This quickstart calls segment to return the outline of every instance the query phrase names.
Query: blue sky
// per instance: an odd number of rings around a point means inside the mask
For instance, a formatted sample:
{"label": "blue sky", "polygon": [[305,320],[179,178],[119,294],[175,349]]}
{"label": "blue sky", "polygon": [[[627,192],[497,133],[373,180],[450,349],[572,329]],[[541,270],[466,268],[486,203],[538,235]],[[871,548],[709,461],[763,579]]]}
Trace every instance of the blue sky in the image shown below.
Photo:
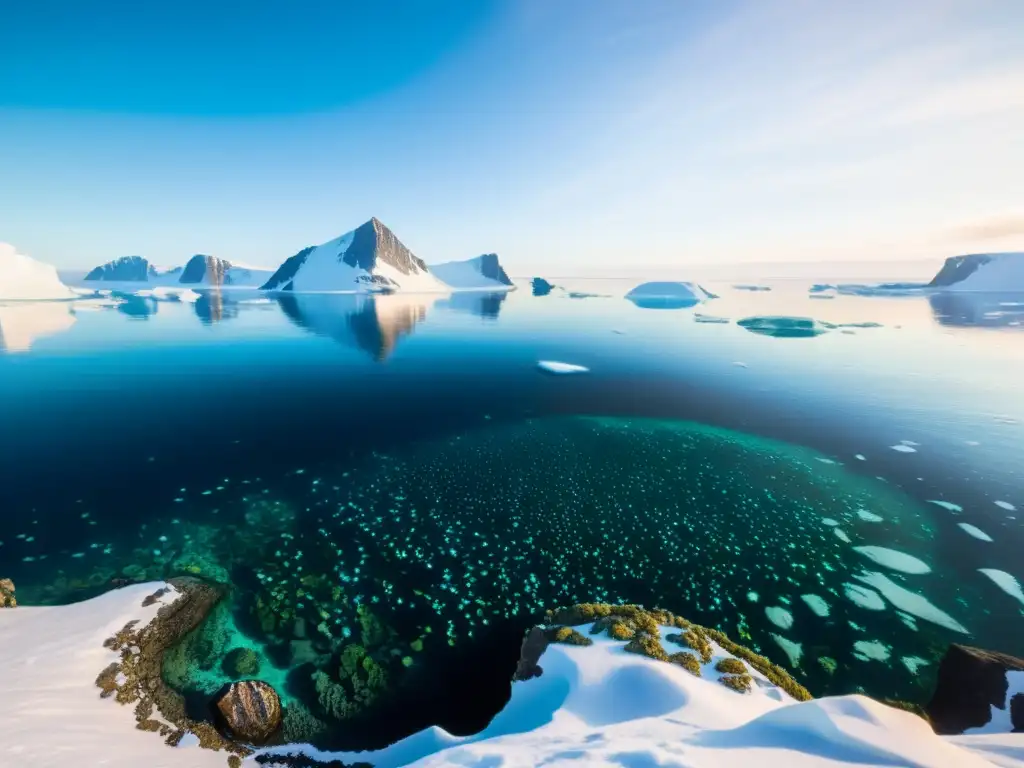
{"label": "blue sky", "polygon": [[903,260],[1024,247],[1024,4],[1018,0],[919,0],[824,3],[813,0],[695,0],[683,2],[597,0],[350,3],[298,2],[141,3],[37,0],[0,6],[0,239],[59,267],[83,267],[135,252],[165,265],[199,251],[273,267],[302,247],[327,240],[376,215],[429,263],[498,251],[513,274],[573,274],[736,262]]}

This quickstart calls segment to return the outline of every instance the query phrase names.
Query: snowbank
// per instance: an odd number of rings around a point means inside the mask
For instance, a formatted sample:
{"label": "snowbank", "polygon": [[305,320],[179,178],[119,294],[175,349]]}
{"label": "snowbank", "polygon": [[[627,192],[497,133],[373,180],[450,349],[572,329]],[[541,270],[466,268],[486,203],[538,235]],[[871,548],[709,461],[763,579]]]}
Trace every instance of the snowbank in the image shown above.
{"label": "snowbank", "polygon": [[102,765],[108,768],[206,768],[225,768],[225,753],[190,747],[169,748],[157,734],[137,730],[132,707],[119,705],[111,699],[101,699],[96,683],[97,674],[119,657],[102,644],[134,618],[144,624],[153,619],[160,607],[178,597],[173,589],[148,607],[141,607],[147,596],[168,585],[152,583],[130,586],[81,603],[58,607],[22,607],[0,611],[0,765],[58,768]]}
{"label": "snowbank", "polygon": [[[692,768],[845,768],[856,766],[914,766],[918,768],[988,768],[992,766],[1024,766],[1024,739],[1012,744],[1004,734],[944,738],[935,735],[925,721],[915,715],[857,695],[797,702],[753,669],[754,686],[743,694],[721,684],[715,667],[725,658],[735,658],[714,642],[711,661],[701,664],[700,678],[679,666],[625,651],[625,644],[603,635],[591,635],[589,625],[577,629],[594,642],[593,646],[550,644],[539,659],[543,675],[513,684],[510,702],[480,735],[457,738],[438,728],[427,729],[381,751],[362,753],[323,753],[307,748],[304,753],[321,760],[366,761],[378,768],[462,766],[532,767],[542,765],[608,766],[670,766]],[[679,649],[666,636],[680,630],[661,627],[661,638],[666,648]],[[280,754],[297,751],[285,747],[266,751]]]}
{"label": "snowbank", "polygon": [[6,243],[0,243],[0,300],[60,300],[76,298],[76,294],[61,281],[54,267],[18,253],[14,247]]}

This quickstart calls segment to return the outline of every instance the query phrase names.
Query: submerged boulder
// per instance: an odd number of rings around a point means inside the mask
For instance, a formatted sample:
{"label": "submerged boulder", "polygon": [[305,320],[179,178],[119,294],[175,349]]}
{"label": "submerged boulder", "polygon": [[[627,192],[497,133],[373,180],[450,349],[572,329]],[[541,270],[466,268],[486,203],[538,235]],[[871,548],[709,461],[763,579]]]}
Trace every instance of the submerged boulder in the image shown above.
{"label": "submerged boulder", "polygon": [[282,722],[282,708],[280,698],[272,686],[264,682],[255,680],[232,683],[217,696],[215,706],[232,736],[243,742],[255,745],[264,744],[275,734]]}
{"label": "submerged boulder", "polygon": [[15,587],[11,579],[0,579],[0,608],[13,608],[17,606],[15,595]]}
{"label": "submerged boulder", "polygon": [[222,668],[229,677],[236,679],[254,677],[259,674],[261,663],[258,653],[252,649],[239,647],[232,650],[223,658]]}
{"label": "submerged boulder", "polygon": [[1014,672],[1024,674],[1024,659],[1005,654],[952,643],[940,663],[935,693],[925,709],[936,733],[942,735],[960,734],[968,729],[986,725],[993,719],[993,709],[1009,711],[1009,718],[1014,732],[1024,731],[1024,693],[1008,696],[1010,689],[1008,674]]}

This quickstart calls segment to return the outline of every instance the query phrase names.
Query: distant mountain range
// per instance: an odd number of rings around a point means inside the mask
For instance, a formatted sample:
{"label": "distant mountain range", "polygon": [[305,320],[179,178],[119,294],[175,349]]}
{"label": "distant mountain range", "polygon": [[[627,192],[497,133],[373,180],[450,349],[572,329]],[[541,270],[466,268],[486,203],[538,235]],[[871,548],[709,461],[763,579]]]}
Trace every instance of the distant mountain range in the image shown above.
{"label": "distant mountain range", "polygon": [[192,285],[206,287],[245,287],[296,293],[389,293],[393,292],[446,293],[454,291],[513,290],[515,286],[494,254],[485,254],[465,261],[444,263],[430,267],[407,248],[392,231],[375,217],[357,228],[321,245],[307,247],[287,259],[275,270],[256,268],[208,255],[195,255],[182,267],[160,269],[141,256],[122,257],[95,268],[84,277],[85,282],[129,283],[151,285]]}
{"label": "distant mountain range", "polygon": [[943,267],[927,287],[958,291],[991,292],[1024,292],[1024,252],[1004,252],[991,254],[975,254],[952,257],[947,259]]}

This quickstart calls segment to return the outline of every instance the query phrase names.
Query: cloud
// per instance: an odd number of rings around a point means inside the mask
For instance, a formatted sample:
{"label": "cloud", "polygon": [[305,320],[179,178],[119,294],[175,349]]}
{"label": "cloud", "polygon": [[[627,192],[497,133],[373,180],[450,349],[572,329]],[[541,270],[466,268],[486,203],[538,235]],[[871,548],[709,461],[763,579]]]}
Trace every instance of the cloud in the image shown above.
{"label": "cloud", "polygon": [[955,227],[952,232],[953,236],[958,240],[996,240],[1014,236],[1024,236],[1024,212],[1000,215],[983,218]]}

